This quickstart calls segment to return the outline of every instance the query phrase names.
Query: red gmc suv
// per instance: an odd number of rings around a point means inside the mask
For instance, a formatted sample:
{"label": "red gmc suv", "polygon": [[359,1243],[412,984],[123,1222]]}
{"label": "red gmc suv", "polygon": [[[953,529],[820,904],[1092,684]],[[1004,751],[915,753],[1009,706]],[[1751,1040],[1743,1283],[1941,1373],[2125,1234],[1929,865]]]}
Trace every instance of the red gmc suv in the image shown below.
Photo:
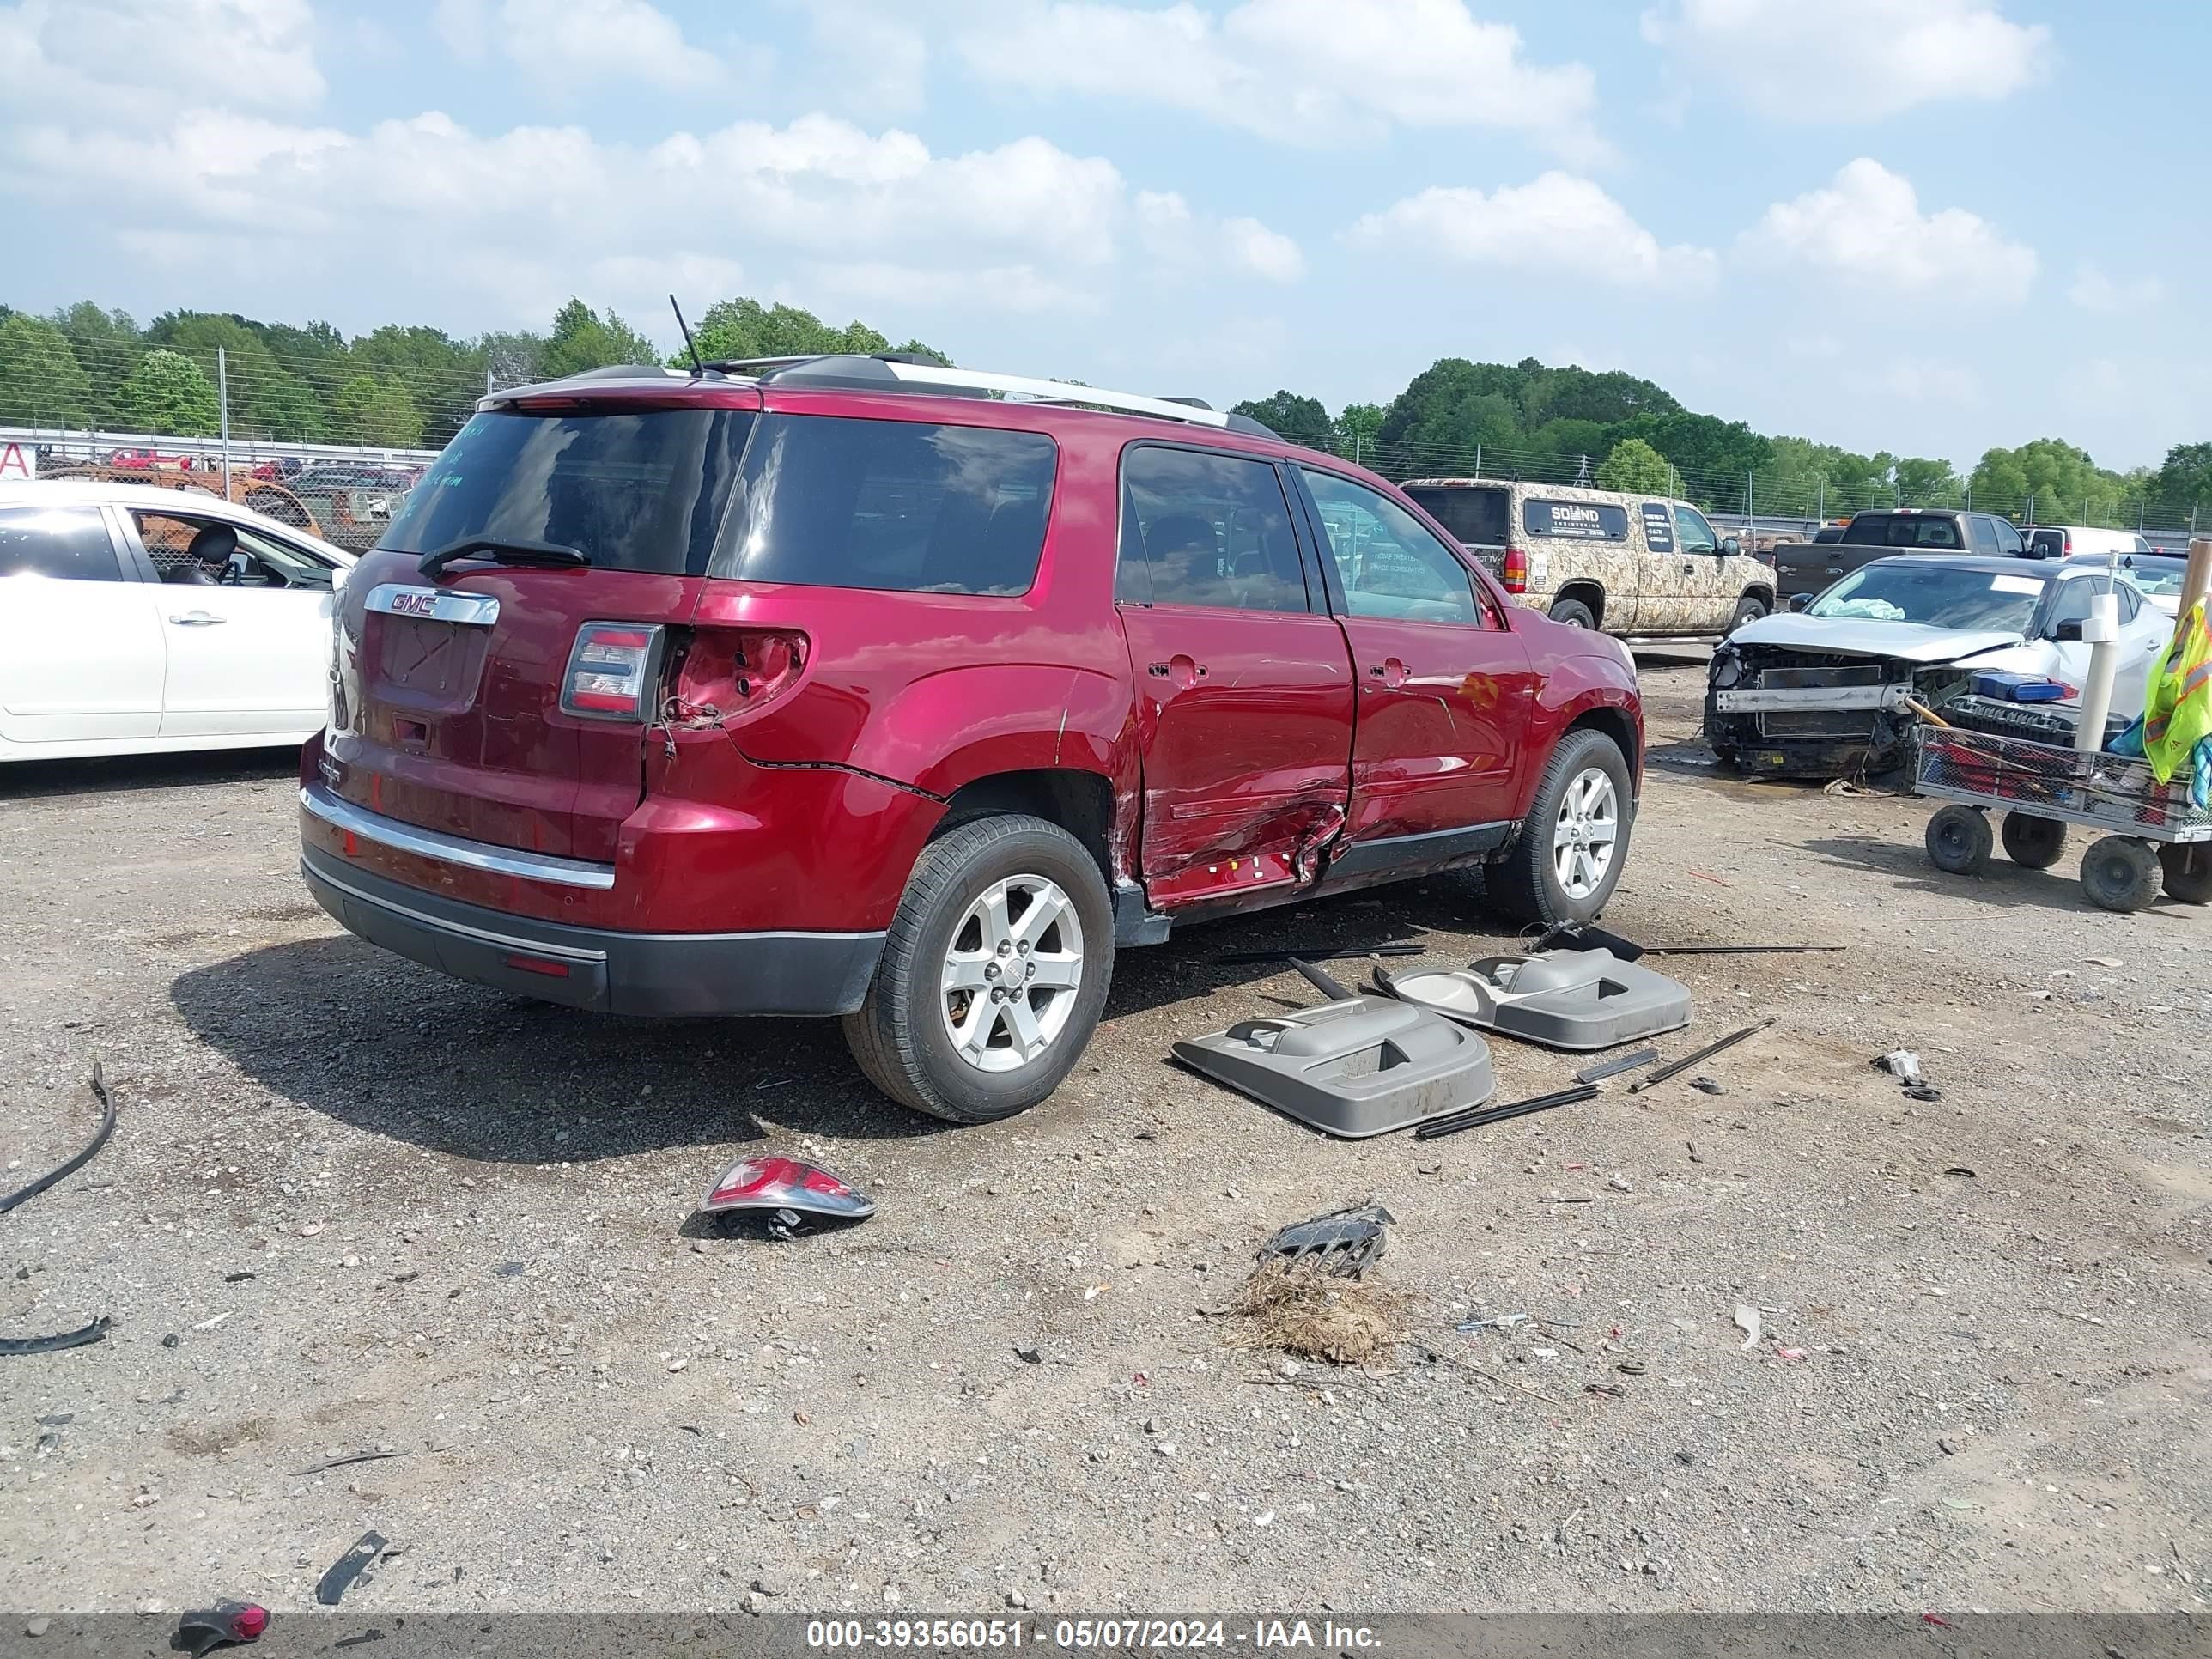
{"label": "red gmc suv", "polygon": [[837,1014],[866,1075],[896,1100],[962,1123],[1001,1118],[1043,1099],[1073,1066],[1101,1017],[1117,947],[1160,942],[1175,924],[1480,862],[1492,904],[1516,921],[1591,917],[1611,896],[1626,853],[1642,762],[1642,717],[1632,662],[1619,642],[1516,607],[1391,484],[1205,405],[942,368],[890,355],[730,362],[691,375],[619,368],[487,397],[349,577],[336,617],[331,722],[302,759],[302,874],[324,908],[361,937],[463,980],[586,1009],[642,1015]]}

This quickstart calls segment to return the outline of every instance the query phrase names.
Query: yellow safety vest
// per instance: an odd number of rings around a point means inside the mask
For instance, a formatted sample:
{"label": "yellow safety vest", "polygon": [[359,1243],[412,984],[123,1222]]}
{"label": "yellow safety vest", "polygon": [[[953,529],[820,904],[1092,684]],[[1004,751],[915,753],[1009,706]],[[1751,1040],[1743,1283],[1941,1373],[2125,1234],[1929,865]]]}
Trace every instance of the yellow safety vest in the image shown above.
{"label": "yellow safety vest", "polygon": [[2208,630],[2205,604],[2199,599],[2182,618],[2163,659],[2148,685],[2142,729],[2143,752],[2156,778],[2163,785],[2189,764],[2199,742],[2212,734],[2212,630]]}

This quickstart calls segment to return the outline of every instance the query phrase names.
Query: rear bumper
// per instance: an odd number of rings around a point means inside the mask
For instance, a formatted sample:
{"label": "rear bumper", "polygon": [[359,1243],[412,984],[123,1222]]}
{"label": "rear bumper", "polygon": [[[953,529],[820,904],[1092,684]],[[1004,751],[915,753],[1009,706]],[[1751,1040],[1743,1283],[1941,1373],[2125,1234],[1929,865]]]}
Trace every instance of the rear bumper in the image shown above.
{"label": "rear bumper", "polygon": [[642,1016],[833,1015],[857,1010],[865,997],[886,938],[882,933],[769,932],[701,934],[627,933],[563,924],[466,903],[386,879],[310,845],[302,849],[301,874],[312,895],[342,926],[369,942],[455,977],[501,990],[598,1012]]}

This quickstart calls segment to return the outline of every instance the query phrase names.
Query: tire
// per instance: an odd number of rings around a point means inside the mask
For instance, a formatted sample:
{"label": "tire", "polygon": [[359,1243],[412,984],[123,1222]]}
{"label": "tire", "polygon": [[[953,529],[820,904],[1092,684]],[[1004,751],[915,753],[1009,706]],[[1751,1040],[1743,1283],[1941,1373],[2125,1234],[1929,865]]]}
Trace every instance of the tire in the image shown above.
{"label": "tire", "polygon": [[1593,629],[1596,627],[1596,619],[1590,609],[1578,599],[1556,599],[1547,611],[1551,619],[1568,626],[1580,629]]}
{"label": "tire", "polygon": [[2080,868],[2081,884],[2087,896],[2097,906],[2114,912],[2132,913],[2151,903],[2159,893],[2162,872],[2160,858],[2148,844],[2128,836],[2109,836],[2094,842],[2083,855]]}
{"label": "tire", "polygon": [[[1066,1076],[1097,1027],[1110,986],[1115,929],[1109,893],[1095,858],[1066,831],[1034,817],[1007,815],[970,819],[942,832],[926,847],[910,877],[864,1005],[842,1020],[847,1042],[861,1070],[878,1089],[898,1103],[955,1123],[978,1124],[1009,1117],[1047,1098]],[[1055,893],[1066,907],[1040,937],[1015,948],[1022,917]],[[991,950],[986,895],[998,889],[1005,914],[995,926],[1005,951]],[[1018,997],[976,1002],[1025,967]],[[1048,990],[1033,983],[1041,966],[1048,978],[1073,970],[1075,985]],[[957,957],[975,975],[974,989],[957,994],[951,984]],[[974,1018],[966,1054],[951,1025],[956,1012]],[[1043,1044],[1030,1058],[1018,1058],[1025,1036]],[[1017,1023],[1012,1004],[1028,1011],[1027,1021]]]}
{"label": "tire", "polygon": [[2162,870],[2162,883],[2165,894],[2180,902],[2200,906],[2212,902],[2212,843],[2171,843],[2160,847],[2157,854]]}
{"label": "tire", "polygon": [[2047,869],[2058,862],[2063,853],[2068,826],[2062,821],[2041,818],[2017,812],[2006,812],[1999,832],[2005,852],[2013,863],[2029,869]]}
{"label": "tire", "polygon": [[1762,619],[1771,613],[1769,603],[1756,594],[1748,594],[1740,599],[1726,632],[1731,634],[1747,623]]}
{"label": "tire", "polygon": [[1939,868],[1951,874],[1977,876],[1983,873],[1990,858],[1995,837],[1984,811],[1961,804],[1951,804],[1939,810],[1929,820],[1923,836],[1929,858]]}
{"label": "tire", "polygon": [[[1504,859],[1486,870],[1486,892],[1490,908],[1518,924],[1595,920],[1613,892],[1628,852],[1635,803],[1627,761],[1613,740],[1600,732],[1586,729],[1570,732],[1554,750],[1518,836]],[[1561,878],[1559,854],[1565,854],[1579,878],[1588,866],[1571,859],[1572,843],[1560,843],[1558,832],[1585,806],[1601,808],[1606,802],[1597,780],[1610,791],[1612,834],[1594,881],[1579,891]],[[1586,831],[1602,820],[1599,811],[1579,816]],[[1580,847],[1592,850],[1596,843],[1585,841]]]}

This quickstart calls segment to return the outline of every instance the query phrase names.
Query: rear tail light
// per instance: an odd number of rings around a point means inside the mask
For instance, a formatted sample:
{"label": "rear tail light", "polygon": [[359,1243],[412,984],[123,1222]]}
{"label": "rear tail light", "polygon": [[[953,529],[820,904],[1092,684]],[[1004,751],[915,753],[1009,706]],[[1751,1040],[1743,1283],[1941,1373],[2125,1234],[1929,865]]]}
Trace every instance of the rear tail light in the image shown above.
{"label": "rear tail light", "polygon": [[673,724],[696,719],[729,720],[746,715],[774,702],[799,684],[807,659],[808,642],[804,635],[782,630],[701,628],[684,642],[671,672],[667,713]]}
{"label": "rear tail light", "polygon": [[1502,570],[1502,585],[1508,592],[1516,594],[1525,593],[1528,587],[1529,568],[1528,554],[1524,550],[1509,547],[1505,551]]}
{"label": "rear tail light", "polygon": [[665,630],[659,625],[594,622],[584,624],[576,636],[563,680],[561,706],[565,712],[582,717],[646,723],[653,715],[658,681],[658,663]]}
{"label": "rear tail light", "polygon": [[858,1219],[874,1213],[874,1201],[829,1171],[805,1162],[781,1155],[756,1155],[739,1159],[725,1171],[701,1202],[700,1208],[708,1212],[744,1209],[783,1210]]}

